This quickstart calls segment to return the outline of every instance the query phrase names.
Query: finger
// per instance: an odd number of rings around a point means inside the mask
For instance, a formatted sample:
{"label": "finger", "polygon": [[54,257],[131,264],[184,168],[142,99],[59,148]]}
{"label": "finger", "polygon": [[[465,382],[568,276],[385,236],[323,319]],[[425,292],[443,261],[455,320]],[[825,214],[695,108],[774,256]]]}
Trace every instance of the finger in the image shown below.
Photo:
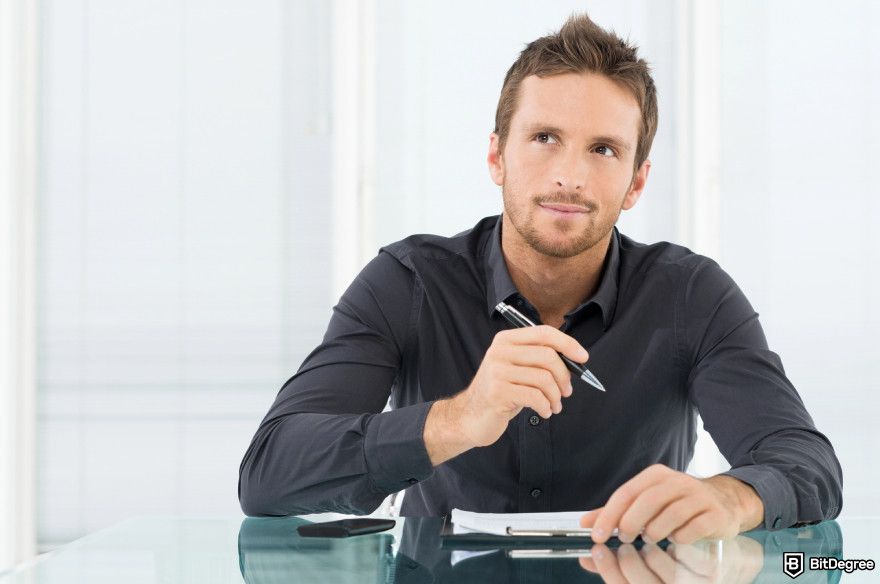
{"label": "finger", "polygon": [[502,357],[508,360],[513,364],[547,370],[552,376],[562,396],[568,397],[571,393],[572,387],[571,373],[554,348],[541,345],[508,345],[502,352]]}
{"label": "finger", "polygon": [[[618,523],[618,528],[624,539],[631,540],[637,536],[653,518],[657,516],[671,503],[686,496],[688,492],[688,477],[684,475],[671,475],[670,477],[651,486],[640,493],[625,512]],[[658,541],[654,540],[651,534],[646,533],[650,542]]]}
{"label": "finger", "polygon": [[504,380],[518,385],[529,386],[541,391],[550,403],[554,413],[559,413],[562,407],[561,403],[562,395],[558,386],[550,372],[545,369],[534,367],[525,367],[517,365],[510,365],[504,369]]}
{"label": "finger", "polygon": [[[688,583],[709,583],[722,582],[727,583],[730,579],[724,579],[720,580],[716,578],[708,578],[704,575],[693,571],[689,566],[678,562],[675,566],[675,573],[673,581],[677,583],[681,582]],[[672,548],[677,544],[673,544],[667,550]]]}
{"label": "finger", "polygon": [[579,558],[579,563],[582,568],[587,571],[594,573],[598,573],[598,569],[595,564],[591,556],[583,556]]}
{"label": "finger", "polygon": [[660,547],[654,544],[647,543],[640,550],[646,564],[664,583],[671,583],[675,581],[676,569],[676,561]]}
{"label": "finger", "polygon": [[[592,537],[593,541],[603,543],[609,538],[613,528],[619,525],[620,519],[639,494],[646,489],[666,478],[671,470],[662,465],[656,464],[645,469],[615,490],[594,523]],[[621,539],[626,543],[630,543]]]}
{"label": "finger", "polygon": [[509,384],[510,390],[510,398],[516,406],[524,407],[528,407],[546,419],[548,419],[552,416],[553,412],[551,405],[542,392],[533,387],[514,384]]}
{"label": "finger", "polygon": [[[740,582],[752,582],[761,571],[764,561],[764,547],[752,538],[738,535],[733,541],[733,547],[727,542],[723,542],[721,549],[724,555],[718,561],[720,567],[724,570],[722,575],[735,571],[739,572]],[[728,552],[732,548],[735,553]]]}
{"label": "finger", "polygon": [[681,553],[684,548],[688,548],[693,546],[682,544],[673,544],[668,547],[666,551],[676,561],[675,582],[728,582],[729,578],[721,579],[716,578],[694,569],[696,567],[691,563],[682,561]]}
{"label": "finger", "polygon": [[598,572],[606,584],[611,583],[629,584],[621,572],[617,560],[616,555],[609,550],[605,545],[594,545],[591,549],[591,556]]}
{"label": "finger", "polygon": [[512,334],[507,338],[511,344],[542,345],[549,346],[573,360],[580,363],[585,363],[589,358],[589,353],[579,342],[572,337],[553,327],[546,325],[539,325],[534,327],[527,327],[511,330]]}
{"label": "finger", "polygon": [[592,527],[595,520],[599,513],[604,507],[598,507],[600,508],[593,509],[586,512],[582,515],[579,521],[581,527],[588,528]]}
{"label": "finger", "polygon": [[640,554],[632,544],[624,544],[617,549],[617,557],[621,572],[627,582],[638,583],[645,583],[662,584],[661,580],[653,571],[648,568]]}
{"label": "finger", "polygon": [[675,562],[680,565],[687,567],[690,572],[705,577],[710,577],[716,572],[723,557],[728,555],[729,551],[720,546],[723,542],[708,540],[691,544],[679,544],[674,546]]}
{"label": "finger", "polygon": [[715,525],[717,522],[713,520],[714,514],[710,512],[703,512],[693,517],[681,527],[672,532],[672,537],[677,543],[686,544],[691,544],[701,539],[712,537],[715,533]]}
{"label": "finger", "polygon": [[[670,504],[645,526],[644,531],[652,541],[658,542],[668,537],[678,529],[682,527],[692,518],[706,511],[708,507],[700,504],[692,498],[681,498]],[[676,543],[680,543],[677,539]]]}

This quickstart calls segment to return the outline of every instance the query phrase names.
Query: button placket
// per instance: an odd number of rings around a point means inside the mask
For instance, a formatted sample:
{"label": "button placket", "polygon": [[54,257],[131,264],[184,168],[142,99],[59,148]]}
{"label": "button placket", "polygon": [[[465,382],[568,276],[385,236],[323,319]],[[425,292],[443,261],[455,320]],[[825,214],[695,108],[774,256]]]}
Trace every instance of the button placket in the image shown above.
{"label": "button placket", "polygon": [[549,511],[548,507],[551,503],[547,489],[552,481],[552,464],[553,456],[550,432],[550,420],[544,420],[531,409],[524,409],[521,413],[518,421],[520,441],[519,506],[519,512],[536,512]]}

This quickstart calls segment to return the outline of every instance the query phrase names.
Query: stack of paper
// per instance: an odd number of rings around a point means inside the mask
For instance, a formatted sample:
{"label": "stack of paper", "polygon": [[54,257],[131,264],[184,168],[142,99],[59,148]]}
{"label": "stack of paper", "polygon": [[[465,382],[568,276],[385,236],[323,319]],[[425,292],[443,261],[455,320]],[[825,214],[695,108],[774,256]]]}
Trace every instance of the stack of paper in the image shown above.
{"label": "stack of paper", "polygon": [[479,513],[453,509],[450,516],[456,532],[468,531],[503,535],[507,535],[507,528],[509,527],[514,530],[566,530],[571,531],[582,530],[586,532],[579,524],[580,519],[586,511],[555,512],[549,513],[510,513],[506,514],[492,513]]}

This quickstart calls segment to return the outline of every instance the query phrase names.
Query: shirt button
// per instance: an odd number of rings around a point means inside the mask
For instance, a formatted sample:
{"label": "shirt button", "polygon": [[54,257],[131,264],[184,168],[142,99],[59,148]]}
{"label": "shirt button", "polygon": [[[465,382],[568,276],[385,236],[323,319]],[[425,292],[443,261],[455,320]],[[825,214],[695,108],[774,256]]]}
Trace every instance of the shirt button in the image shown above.
{"label": "shirt button", "polygon": [[529,421],[530,425],[535,426],[537,426],[540,422],[540,417],[536,415],[533,415],[529,417]]}
{"label": "shirt button", "polygon": [[540,497],[542,493],[542,490],[538,488],[534,488],[530,493],[531,497],[536,498]]}
{"label": "shirt button", "polygon": [[776,517],[773,523],[773,528],[778,528],[779,524],[780,526],[781,519],[780,517]]}

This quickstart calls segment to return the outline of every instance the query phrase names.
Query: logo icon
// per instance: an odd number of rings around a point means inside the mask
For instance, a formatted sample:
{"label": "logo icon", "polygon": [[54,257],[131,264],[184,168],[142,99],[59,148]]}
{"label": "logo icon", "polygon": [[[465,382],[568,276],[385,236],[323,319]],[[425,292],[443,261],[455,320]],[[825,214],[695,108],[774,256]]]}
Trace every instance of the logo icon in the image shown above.
{"label": "logo icon", "polygon": [[783,552],[783,572],[793,579],[801,575],[804,571],[804,552]]}

